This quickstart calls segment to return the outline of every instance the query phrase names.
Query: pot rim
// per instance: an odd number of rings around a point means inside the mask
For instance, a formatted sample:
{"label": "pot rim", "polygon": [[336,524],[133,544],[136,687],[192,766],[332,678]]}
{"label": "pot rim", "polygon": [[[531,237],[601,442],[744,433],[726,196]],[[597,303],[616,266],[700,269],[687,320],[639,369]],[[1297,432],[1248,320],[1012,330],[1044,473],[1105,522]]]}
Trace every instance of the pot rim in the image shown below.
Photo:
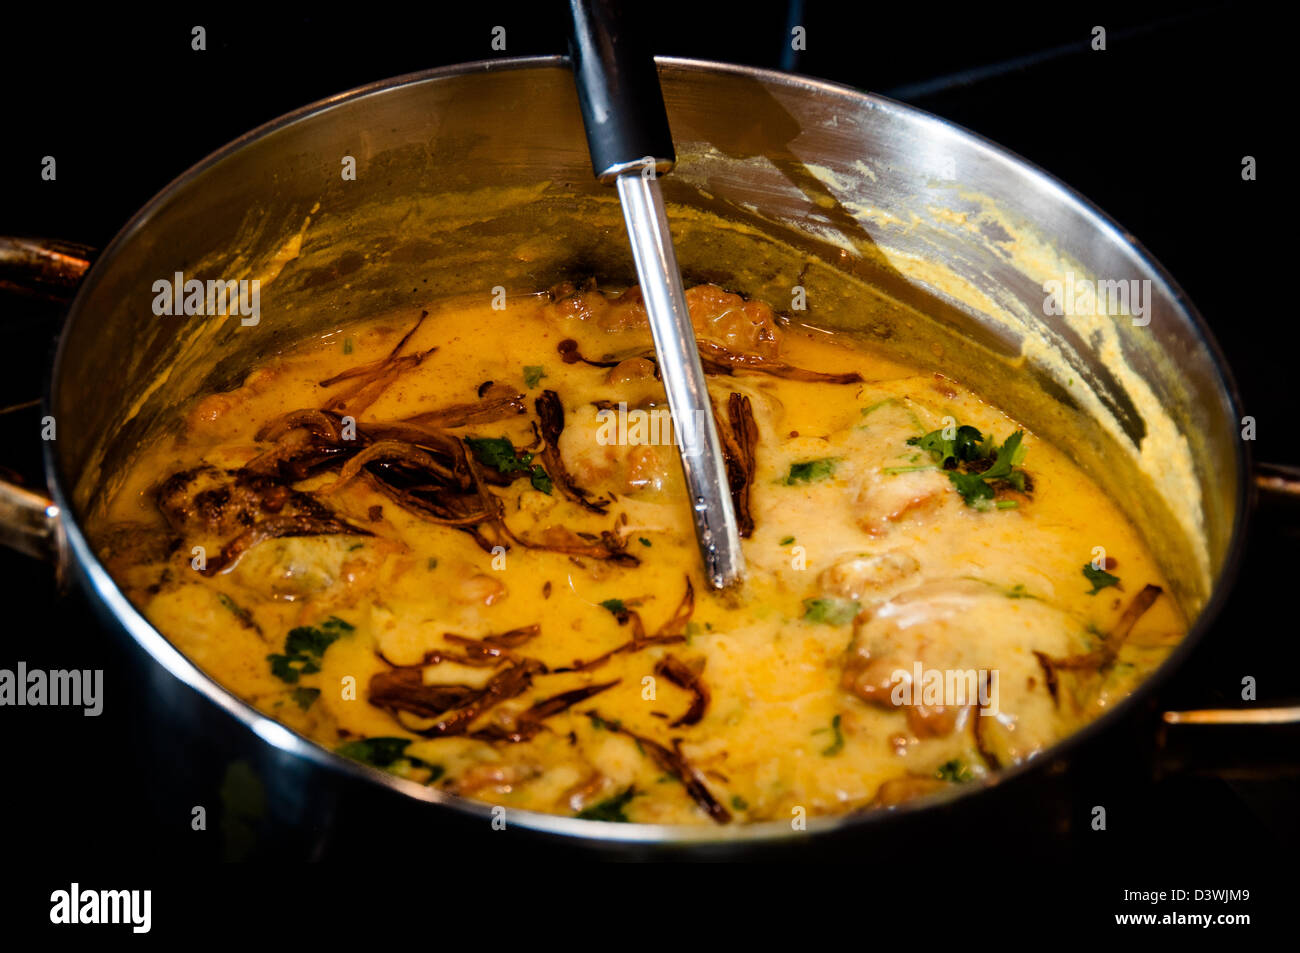
{"label": "pot rim", "polygon": [[[1118,723],[1152,695],[1188,657],[1216,619],[1236,577],[1252,505],[1251,452],[1246,441],[1236,441],[1236,520],[1229,544],[1208,599],[1182,641],[1135,690],[1107,712],[1029,760],[936,796],[914,799],[890,808],[806,819],[806,830],[795,831],[786,820],[723,826],[611,823],[504,807],[506,825],[562,836],[579,842],[675,846],[768,843],[878,824],[898,815],[919,814],[980,796],[1049,762],[1058,761]],[[277,722],[233,694],[186,657],[130,603],[89,546],[64,488],[70,486],[51,440],[43,449],[50,493],[59,510],[71,562],[77,564],[91,593],[155,662],[280,751],[358,780],[380,785],[399,795],[436,804],[488,822],[499,816],[492,805],[447,794],[343,757]],[[834,82],[750,66],[679,57],[655,57],[661,70],[730,74],[849,101],[856,108],[880,109],[965,139],[991,159],[1029,175],[1093,224],[1107,240],[1129,250],[1166,290],[1213,359],[1231,414],[1239,420],[1242,405],[1231,370],[1203,317],[1175,280],[1135,237],[1086,198],[1039,167],[977,133],[906,104]],[[89,291],[111,267],[117,251],[147,226],[155,211],[189,181],[247,145],[289,125],[340,105],[400,87],[464,75],[508,70],[569,68],[568,56],[546,55],[473,61],[404,74],[329,96],[262,124],[221,147],[172,180],[131,217],[96,260],[69,308],[42,396],[48,414],[69,340],[89,318],[81,309]]]}

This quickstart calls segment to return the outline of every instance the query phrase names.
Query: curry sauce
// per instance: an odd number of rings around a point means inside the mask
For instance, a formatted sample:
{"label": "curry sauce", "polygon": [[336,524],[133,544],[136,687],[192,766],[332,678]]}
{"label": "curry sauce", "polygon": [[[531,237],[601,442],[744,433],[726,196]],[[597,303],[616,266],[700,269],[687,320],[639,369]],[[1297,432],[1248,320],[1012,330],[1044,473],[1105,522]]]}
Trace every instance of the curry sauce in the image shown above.
{"label": "curry sauce", "polygon": [[866,809],[945,789],[1029,758],[1106,710],[1163,660],[1187,627],[1139,533],[1066,453],[945,377],[917,372],[860,343],[779,317],[766,305],[705,284],[687,292],[743,533],[748,578],[738,590],[715,594],[704,579],[643,305],[636,289],[607,295],[588,283],[504,303],[448,301],[331,332],[255,367],[239,389],[198,398],[143,454],[91,533],[110,571],[150,621],[214,679],[296,731],[343,754],[455,794],[522,809],[645,823],[741,823]]}

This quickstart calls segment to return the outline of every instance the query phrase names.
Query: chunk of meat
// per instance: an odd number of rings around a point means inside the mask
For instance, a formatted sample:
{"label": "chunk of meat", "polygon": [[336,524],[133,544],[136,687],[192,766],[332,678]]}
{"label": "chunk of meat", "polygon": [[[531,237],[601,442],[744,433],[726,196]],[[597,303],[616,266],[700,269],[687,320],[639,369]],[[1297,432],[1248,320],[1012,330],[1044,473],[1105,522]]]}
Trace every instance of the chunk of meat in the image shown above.
{"label": "chunk of meat", "polygon": [[[1043,647],[1077,645],[1085,638],[1080,621],[1039,599],[1009,599],[1000,589],[975,581],[958,579],[929,582],[905,591],[859,615],[843,670],[842,686],[863,700],[883,708],[905,709],[913,732],[919,737],[942,736],[964,727],[968,716],[980,722],[980,736],[1000,763],[1027,758],[1056,734],[1058,713],[1039,672],[1035,652],[1056,651]],[[998,668],[990,668],[989,660],[997,659]]]}
{"label": "chunk of meat", "polygon": [[653,362],[645,358],[637,357],[622,361],[610,369],[606,376],[606,382],[612,385],[616,385],[651,380],[655,378],[656,367]]}
{"label": "chunk of meat", "polygon": [[672,441],[671,420],[666,408],[628,411],[626,419],[620,420],[621,410],[588,408],[571,415],[559,441],[559,450],[566,470],[578,484],[596,493],[611,491],[620,494],[642,492],[658,493],[675,489],[680,484],[680,468]]}
{"label": "chunk of meat", "polygon": [[[697,336],[720,344],[732,351],[757,355],[773,360],[779,355],[781,334],[776,316],[771,307],[761,301],[749,300],[711,284],[693,286],[685,292],[686,302]],[[578,288],[569,282],[553,288],[554,302],[549,306],[553,316],[561,320],[578,320],[609,332],[649,330],[648,317],[640,288],[634,286],[611,300],[593,287]]]}
{"label": "chunk of meat", "polygon": [[861,485],[853,503],[855,518],[861,528],[873,536],[884,536],[895,525],[907,519],[926,518],[933,517],[951,496],[949,479],[939,470],[924,470],[894,474],[880,472],[872,473]]}
{"label": "chunk of meat", "polygon": [[405,546],[395,541],[376,538],[362,540],[349,536],[310,536],[269,540],[251,548],[233,569],[232,575],[238,585],[265,598],[289,603],[315,596],[321,605],[346,603],[378,583],[381,572],[389,557],[405,550]]}
{"label": "chunk of meat", "polygon": [[459,582],[454,588],[453,596],[455,600],[464,604],[490,606],[505,599],[508,593],[505,583],[498,578],[484,573],[475,573]]}
{"label": "chunk of meat", "polygon": [[900,550],[891,550],[885,552],[852,556],[839,561],[821,572],[818,578],[819,585],[825,593],[849,600],[860,601],[866,596],[894,585],[917,572],[920,564],[914,557]]}
{"label": "chunk of meat", "polygon": [[696,286],[686,291],[685,297],[697,335],[704,338],[717,341],[733,351],[757,354],[770,359],[777,358],[780,350],[780,334],[775,315],[770,306],[760,301],[748,300],[710,284]]}

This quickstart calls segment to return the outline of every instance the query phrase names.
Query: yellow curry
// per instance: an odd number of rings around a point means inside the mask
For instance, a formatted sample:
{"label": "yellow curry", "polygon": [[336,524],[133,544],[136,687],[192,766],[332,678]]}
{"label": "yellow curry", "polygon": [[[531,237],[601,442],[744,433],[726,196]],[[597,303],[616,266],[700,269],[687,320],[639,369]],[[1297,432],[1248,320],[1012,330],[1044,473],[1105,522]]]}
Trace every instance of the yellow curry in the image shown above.
{"label": "yellow curry", "polygon": [[144,452],[92,535],[111,572],[152,623],[212,677],[285,725],[342,754],[457,795],[518,808],[612,821],[725,824],[864,810],[949,788],[1030,758],[1119,700],[1165,657],[1187,628],[1138,532],[1064,453],[942,375],[925,374],[709,284],[687,292],[743,533],[748,579],[736,591],[713,593],[702,575],[670,421],[638,289],[608,295],[588,283],[506,302],[443,303],[335,331],[255,367],[238,390],[201,397]]}

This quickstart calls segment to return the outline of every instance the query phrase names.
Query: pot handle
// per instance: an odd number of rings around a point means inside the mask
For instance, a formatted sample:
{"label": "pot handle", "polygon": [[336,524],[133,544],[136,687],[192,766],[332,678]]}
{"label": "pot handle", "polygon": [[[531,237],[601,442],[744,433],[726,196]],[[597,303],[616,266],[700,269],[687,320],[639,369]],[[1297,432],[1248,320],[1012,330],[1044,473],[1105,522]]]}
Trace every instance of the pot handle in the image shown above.
{"label": "pot handle", "polygon": [[0,291],[62,304],[71,300],[85,273],[89,268],[95,251],[88,246],[60,240],[7,237],[0,236]]}
{"label": "pot handle", "polygon": [[[1275,777],[1279,771],[1300,773],[1300,762],[1292,753],[1300,749],[1300,704],[1264,707],[1210,708],[1163,712],[1157,736],[1158,753],[1157,774],[1199,774],[1245,779]],[[1259,462],[1255,469],[1256,506],[1274,518],[1268,522],[1291,534],[1300,523],[1300,467]]]}
{"label": "pot handle", "polygon": [[[0,292],[19,297],[30,303],[33,299],[46,307],[50,304],[66,304],[71,300],[90,265],[95,251],[88,246],[67,241],[0,236]],[[47,496],[8,481],[0,480],[0,546],[60,564],[63,550],[63,535],[59,509]],[[28,407],[31,403],[23,403],[9,411]]]}

